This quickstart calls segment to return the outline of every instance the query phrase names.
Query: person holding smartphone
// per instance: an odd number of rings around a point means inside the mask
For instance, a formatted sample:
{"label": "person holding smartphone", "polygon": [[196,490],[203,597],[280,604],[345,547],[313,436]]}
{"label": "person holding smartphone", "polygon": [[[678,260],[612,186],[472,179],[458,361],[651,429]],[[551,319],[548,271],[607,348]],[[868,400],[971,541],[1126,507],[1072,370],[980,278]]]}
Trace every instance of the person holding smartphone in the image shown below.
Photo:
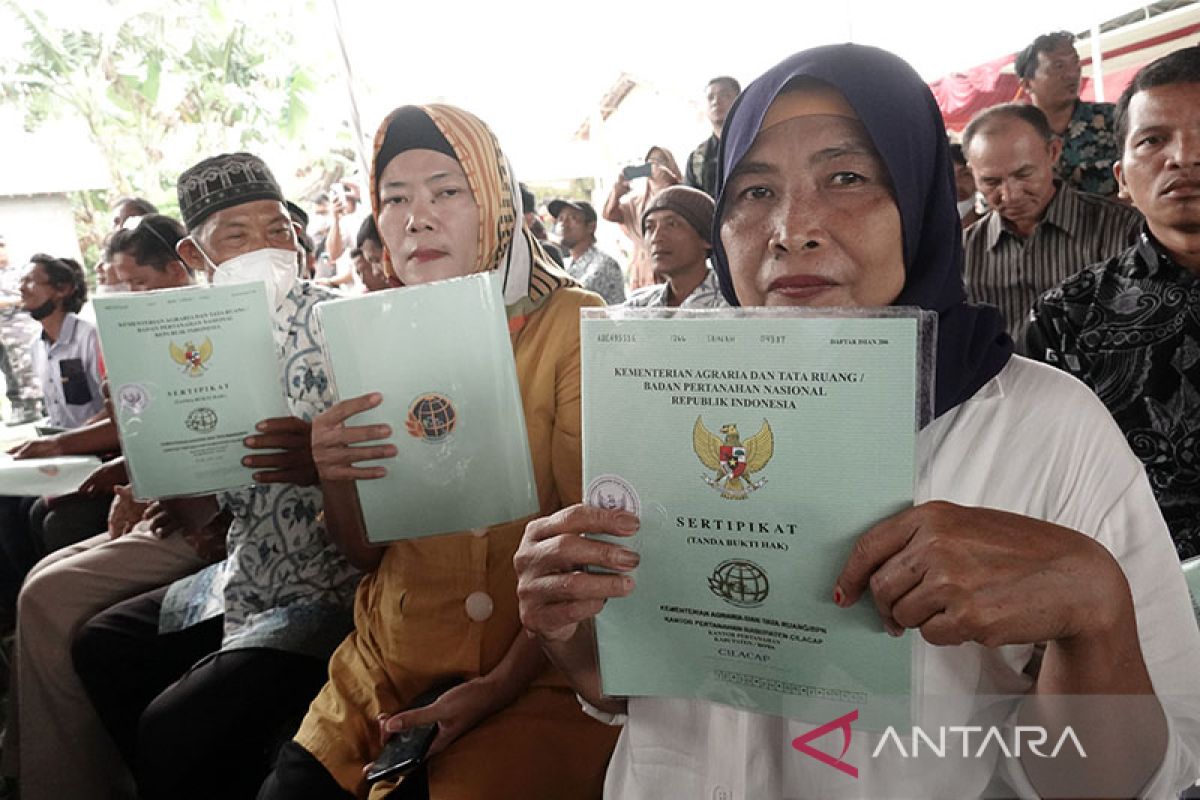
{"label": "person holding smartphone", "polygon": [[[616,177],[611,191],[603,207],[602,215],[605,220],[619,224],[623,232],[632,243],[633,253],[628,270],[628,281],[631,292],[657,282],[642,233],[642,216],[647,205],[654,196],[665,188],[679,184],[681,180],[680,170],[671,152],[663,147],[653,146],[647,152],[643,164],[623,168]],[[639,190],[634,191],[631,180],[644,179]]]}

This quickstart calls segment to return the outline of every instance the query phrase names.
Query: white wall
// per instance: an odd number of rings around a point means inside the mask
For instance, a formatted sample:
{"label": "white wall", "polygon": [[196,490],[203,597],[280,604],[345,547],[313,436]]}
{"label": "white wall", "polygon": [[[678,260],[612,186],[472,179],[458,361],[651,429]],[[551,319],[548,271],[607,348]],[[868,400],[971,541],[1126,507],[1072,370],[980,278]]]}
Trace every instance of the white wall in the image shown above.
{"label": "white wall", "polygon": [[63,194],[8,196],[0,197],[0,233],[5,239],[11,266],[21,268],[31,255],[38,252],[44,252],[57,257],[70,257],[82,262],[80,248],[76,235],[72,208],[67,196]]}

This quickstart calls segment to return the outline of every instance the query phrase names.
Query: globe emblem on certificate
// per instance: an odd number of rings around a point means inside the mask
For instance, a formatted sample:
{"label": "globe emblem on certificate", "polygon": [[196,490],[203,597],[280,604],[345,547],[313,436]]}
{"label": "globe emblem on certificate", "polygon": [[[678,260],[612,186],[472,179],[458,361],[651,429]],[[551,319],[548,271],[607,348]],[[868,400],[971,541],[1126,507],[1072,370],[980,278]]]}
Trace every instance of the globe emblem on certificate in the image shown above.
{"label": "globe emblem on certificate", "polygon": [[773,431],[765,418],[759,431],[743,442],[736,424],[732,423],[722,425],[719,436],[709,431],[699,415],[693,427],[693,448],[702,465],[715,472],[715,476],[702,475],[703,480],[723,498],[742,500],[767,483],[765,478],[755,481],[753,476],[764,468],[773,456],[774,446]]}
{"label": "globe emblem on certificate", "polygon": [[206,407],[202,407],[191,410],[187,415],[185,421],[185,425],[189,430],[199,433],[209,433],[216,429],[218,422],[218,417],[215,411]]}
{"label": "globe emblem on certificate", "polygon": [[441,394],[431,393],[416,398],[410,406],[406,422],[406,429],[411,436],[430,442],[436,442],[445,439],[453,430],[457,423],[457,412],[450,399]]}
{"label": "globe emblem on certificate", "polygon": [[748,560],[740,559],[731,559],[723,562],[716,567],[708,580],[710,590],[718,597],[732,605],[743,608],[757,607],[764,602],[769,592],[769,582],[766,572],[758,565]]}
{"label": "globe emblem on certificate", "polygon": [[585,493],[585,504],[609,510],[622,510],[641,517],[640,500],[631,484],[619,476],[615,475],[601,475],[590,482]]}

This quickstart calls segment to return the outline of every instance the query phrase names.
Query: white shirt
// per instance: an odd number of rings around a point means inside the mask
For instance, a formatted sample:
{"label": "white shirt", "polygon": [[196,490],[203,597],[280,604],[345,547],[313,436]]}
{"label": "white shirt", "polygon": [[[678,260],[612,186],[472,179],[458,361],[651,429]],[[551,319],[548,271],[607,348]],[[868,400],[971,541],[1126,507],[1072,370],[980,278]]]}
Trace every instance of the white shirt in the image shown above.
{"label": "white shirt", "polygon": [[100,385],[98,340],[95,326],[72,313],[66,313],[57,340],[51,344],[42,330],[34,341],[32,352],[34,371],[40,384],[51,425],[65,429],[77,428],[104,408]]}
{"label": "white shirt", "polygon": [[[1126,575],[1134,601],[1143,656],[1169,721],[1168,744],[1163,764],[1141,796],[1171,798],[1200,775],[1200,635],[1171,539],[1141,467],[1105,408],[1083,384],[1051,368],[1017,357],[969,400],[931,423],[917,436],[917,503],[935,499],[1005,510],[1057,523],[1093,536],[1115,555]],[[612,800],[766,800],[770,798],[917,797],[970,798],[984,795],[996,772],[1004,772],[1003,796],[1037,797],[1019,766],[997,766],[987,758],[903,759],[891,746],[872,759],[881,735],[855,729],[844,761],[858,767],[858,780],[793,749],[790,742],[828,720],[801,722],[750,713],[709,702],[653,698],[630,698],[627,715],[609,716],[607,721],[626,722],[608,769],[604,796]],[[974,644],[935,648],[911,631],[914,673],[925,696],[939,695],[939,721],[919,720],[922,726],[977,724],[983,695],[1020,694],[1034,683],[1023,671],[1034,655],[1033,645],[989,649]],[[842,740],[837,732],[811,744],[837,756]],[[947,754],[962,753],[961,739],[948,738]],[[982,723],[1002,722],[1013,703]],[[973,756],[982,735],[969,746]]]}

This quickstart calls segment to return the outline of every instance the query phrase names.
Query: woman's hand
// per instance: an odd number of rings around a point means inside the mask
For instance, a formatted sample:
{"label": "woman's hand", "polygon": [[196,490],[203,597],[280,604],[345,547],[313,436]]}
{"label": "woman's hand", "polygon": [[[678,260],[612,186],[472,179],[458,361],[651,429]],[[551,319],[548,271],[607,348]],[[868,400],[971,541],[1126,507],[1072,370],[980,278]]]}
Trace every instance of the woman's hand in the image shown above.
{"label": "woman's hand", "polygon": [[363,445],[365,443],[387,438],[392,435],[392,428],[385,424],[350,426],[345,424],[349,418],[378,406],[383,399],[380,393],[371,393],[337,403],[314,419],[312,425],[312,454],[320,480],[324,482],[380,479],[387,474],[386,468],[378,466],[366,467],[355,466],[358,462],[396,457],[397,449],[393,444]]}
{"label": "woman's hand", "polygon": [[429,705],[391,715],[382,715],[378,718],[381,746],[390,736],[401,731],[436,722],[439,728],[426,758],[432,758],[481,721],[510,703],[512,699],[507,693],[500,690],[487,675],[463,683],[447,691]]}
{"label": "woman's hand", "polygon": [[586,538],[581,534],[594,532],[631,537],[639,528],[638,518],[628,512],[607,510],[579,504],[528,523],[522,542],[514,557],[521,620],[527,630],[547,641],[566,641],[574,635],[578,625],[599,613],[608,598],[627,596],[634,588],[634,580],[626,574],[597,574],[586,572],[585,567],[598,566],[624,573],[635,568],[641,559],[637,552],[620,545]]}
{"label": "woman's hand", "polygon": [[955,645],[970,641],[989,647],[1053,641],[1108,631],[1132,611],[1129,589],[1119,565],[1102,545],[1084,534],[1047,522],[991,509],[961,507],[947,502],[928,502],[897,514],[877,524],[857,541],[834,587],[834,600],[839,606],[850,607],[869,586],[886,629],[895,636],[905,628],[919,629],[926,640],[935,645]]}

